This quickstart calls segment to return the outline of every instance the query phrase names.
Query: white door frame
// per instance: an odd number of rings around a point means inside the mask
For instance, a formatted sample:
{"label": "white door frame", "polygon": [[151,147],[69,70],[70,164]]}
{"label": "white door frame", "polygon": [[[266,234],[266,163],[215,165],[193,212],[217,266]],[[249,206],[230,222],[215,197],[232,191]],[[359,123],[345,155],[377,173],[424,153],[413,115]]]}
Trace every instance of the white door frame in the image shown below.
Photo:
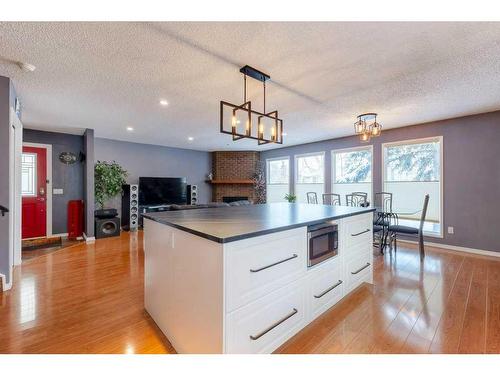
{"label": "white door frame", "polygon": [[11,160],[10,160],[12,171],[10,180],[11,198],[11,209],[12,223],[11,230],[12,240],[11,253],[12,265],[17,265],[21,264],[22,247],[21,243],[22,233],[21,235],[22,225],[21,219],[22,211],[21,182],[21,160],[22,148],[23,124],[15,113],[11,108],[11,119],[13,119],[11,126],[11,147]]}
{"label": "white door frame", "polygon": [[47,184],[46,195],[47,199],[46,204],[46,237],[50,237],[53,235],[52,230],[52,168],[52,145],[48,144],[37,143],[27,142],[23,142],[23,147],[25,146],[30,147],[45,148],[47,152],[47,158],[46,162],[47,166],[47,180],[49,181]]}

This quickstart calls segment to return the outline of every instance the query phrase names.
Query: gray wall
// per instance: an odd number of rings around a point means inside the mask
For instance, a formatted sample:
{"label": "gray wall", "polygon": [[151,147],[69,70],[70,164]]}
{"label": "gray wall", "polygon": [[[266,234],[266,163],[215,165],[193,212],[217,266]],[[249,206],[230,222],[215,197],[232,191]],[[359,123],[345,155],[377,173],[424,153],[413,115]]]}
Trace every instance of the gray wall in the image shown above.
{"label": "gray wall", "polygon": [[94,134],[94,129],[86,129],[83,137],[84,143],[84,151],[86,159],[84,165],[84,184],[83,186],[84,190],[85,212],[85,235],[88,237],[94,237],[94,233],[95,229],[94,224],[94,209],[95,205],[94,184],[94,155],[95,151]]}
{"label": "gray wall", "polygon": [[[500,252],[500,237],[497,232],[500,227],[500,200],[498,196],[500,185],[500,111],[382,131],[382,137],[374,138],[371,143],[374,149],[373,162],[373,192],[382,191],[381,143],[437,136],[443,136],[444,181],[443,183],[444,193],[443,211],[444,239],[428,238],[429,241],[452,245]],[[263,152],[261,156],[262,160],[280,156],[291,156],[291,181],[294,181],[293,170],[293,155],[318,151],[325,151],[326,174],[325,178],[326,192],[331,192],[331,171],[330,150],[366,145],[354,137],[341,138],[278,149]],[[447,226],[453,226],[455,234],[447,234]]]}
{"label": "gray wall", "polygon": [[[95,160],[106,161],[115,161],[129,172],[127,183],[138,183],[139,177],[186,177],[188,184],[193,184],[198,185],[199,192],[198,195],[199,203],[206,203],[210,201],[211,197],[211,186],[204,182],[207,174],[211,172],[211,156],[209,152],[205,152],[183,149],[126,142],[100,138],[95,138]],[[120,209],[120,198],[118,197],[105,206]]]}
{"label": "gray wall", "polygon": [[[0,76],[0,204],[9,208],[9,168],[10,118],[9,110],[10,106],[10,79]],[[8,212],[4,217],[0,216],[0,273],[6,276],[6,282],[10,283],[9,256],[9,214]]]}
{"label": "gray wall", "polygon": [[54,234],[67,233],[67,205],[69,200],[83,200],[83,182],[84,164],[79,162],[69,165],[62,163],[59,159],[59,154],[65,151],[74,153],[78,156],[80,152],[84,152],[82,136],[26,129],[23,129],[23,142],[28,142],[48,144],[52,145],[52,185],[53,189],[64,189],[63,195],[53,195],[53,205],[52,230]]}

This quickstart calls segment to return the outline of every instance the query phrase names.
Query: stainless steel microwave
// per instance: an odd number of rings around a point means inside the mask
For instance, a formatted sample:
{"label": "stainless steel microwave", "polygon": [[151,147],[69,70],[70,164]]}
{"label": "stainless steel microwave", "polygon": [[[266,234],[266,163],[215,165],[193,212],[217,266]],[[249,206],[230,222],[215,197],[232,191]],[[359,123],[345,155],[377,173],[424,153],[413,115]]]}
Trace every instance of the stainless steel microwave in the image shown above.
{"label": "stainless steel microwave", "polygon": [[310,267],[320,263],[334,256],[338,255],[338,225],[331,222],[324,222],[324,223],[308,226],[308,266]]}

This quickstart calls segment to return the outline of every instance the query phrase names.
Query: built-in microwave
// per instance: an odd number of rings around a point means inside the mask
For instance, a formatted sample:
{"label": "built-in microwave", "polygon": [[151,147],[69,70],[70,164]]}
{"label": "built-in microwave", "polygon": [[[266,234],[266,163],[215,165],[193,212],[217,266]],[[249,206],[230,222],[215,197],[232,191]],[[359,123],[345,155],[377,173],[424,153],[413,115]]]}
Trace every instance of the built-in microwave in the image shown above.
{"label": "built-in microwave", "polygon": [[307,230],[308,240],[308,266],[310,267],[320,263],[334,256],[338,255],[338,225],[332,222],[324,222],[324,223],[308,226]]}

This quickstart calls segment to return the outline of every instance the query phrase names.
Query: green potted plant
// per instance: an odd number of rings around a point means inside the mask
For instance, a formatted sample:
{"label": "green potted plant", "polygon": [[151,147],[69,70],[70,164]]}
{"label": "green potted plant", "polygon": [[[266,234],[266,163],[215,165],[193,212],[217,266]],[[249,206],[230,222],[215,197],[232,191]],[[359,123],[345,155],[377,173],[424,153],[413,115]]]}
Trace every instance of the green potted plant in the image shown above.
{"label": "green potted plant", "polygon": [[294,194],[286,194],[284,197],[284,199],[290,203],[296,203],[297,199],[297,196]]}
{"label": "green potted plant", "polygon": [[126,183],[125,179],[128,173],[116,162],[97,161],[95,165],[95,172],[94,176],[95,182],[95,200],[99,207],[103,208],[106,201],[114,197],[122,192],[122,185]]}

